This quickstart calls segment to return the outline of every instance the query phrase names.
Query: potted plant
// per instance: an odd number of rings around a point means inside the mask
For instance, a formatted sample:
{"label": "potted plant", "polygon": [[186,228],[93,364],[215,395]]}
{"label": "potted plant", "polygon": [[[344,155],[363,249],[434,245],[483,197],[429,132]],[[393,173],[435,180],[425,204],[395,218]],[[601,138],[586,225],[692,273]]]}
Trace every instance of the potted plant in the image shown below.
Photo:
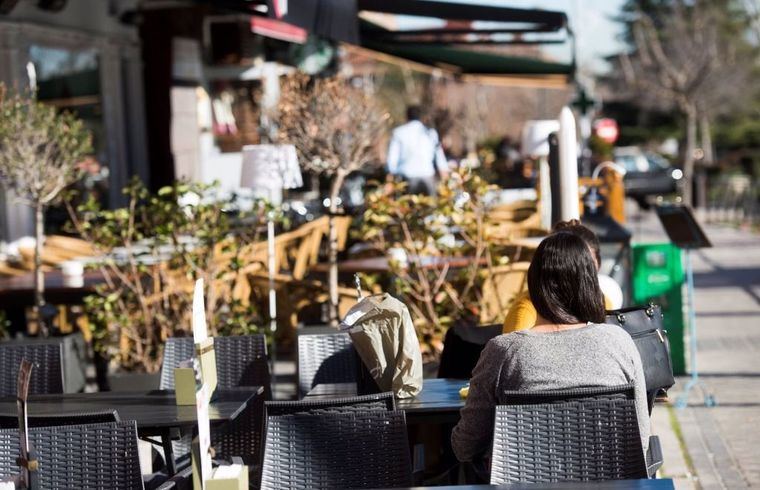
{"label": "potted plant", "polygon": [[[491,323],[499,319],[481,317],[484,281],[497,261],[486,236],[487,210],[486,195],[491,188],[481,177],[467,170],[453,171],[448,182],[439,185],[437,196],[413,195],[404,193],[405,183],[393,183],[391,189],[380,187],[366,196],[367,208],[362,218],[359,235],[377,250],[393,250],[395,255],[390,257],[394,289],[409,309],[419,336],[424,361],[435,362],[441,353],[446,330],[456,322]],[[467,257],[466,266],[454,268],[444,265],[440,267],[425,267],[424,260]]]}
{"label": "potted plant", "polygon": [[[128,200],[126,207],[113,210],[103,209],[92,199],[74,209],[69,205],[74,227],[84,238],[93,243],[104,258],[93,265],[105,278],[97,294],[86,299],[86,307],[96,352],[110,365],[112,380],[127,372],[132,382],[141,372],[143,380],[157,385],[165,340],[172,336],[191,335],[191,310],[193,285],[196,278],[204,278],[207,319],[210,335],[240,335],[265,331],[256,305],[251,303],[247,272],[251,267],[264,267],[265,256],[256,255],[257,223],[262,223],[265,210],[257,207],[251,215],[228,213],[237,206],[233,199],[214,199],[215,188],[204,185],[179,182],[151,194],[140,181],[134,180],[125,190]],[[105,388],[105,365],[100,364],[99,383]]]}
{"label": "potted plant", "polygon": [[324,175],[330,179],[329,204],[330,219],[329,224],[329,317],[331,325],[338,326],[338,273],[337,262],[338,244],[337,229],[333,218],[340,210],[338,198],[346,178],[353,172],[363,168],[377,160],[378,141],[382,138],[390,115],[378,107],[374,97],[365,89],[352,85],[349,80],[340,77],[318,78],[299,73],[288,77],[282,87],[279,105],[279,138],[281,142],[295,145],[303,168],[317,175]]}
{"label": "potted plant", "polygon": [[81,175],[78,164],[91,150],[91,137],[81,121],[69,112],[59,113],[55,107],[38,102],[32,93],[25,95],[8,93],[4,86],[0,84],[0,180],[5,188],[13,192],[17,199],[33,208],[35,217],[34,286],[34,310],[42,335],[46,337],[50,334],[50,326],[43,311],[45,305],[43,272],[41,266],[41,254],[44,237],[44,214],[47,207],[58,200],[63,189],[77,181]]}

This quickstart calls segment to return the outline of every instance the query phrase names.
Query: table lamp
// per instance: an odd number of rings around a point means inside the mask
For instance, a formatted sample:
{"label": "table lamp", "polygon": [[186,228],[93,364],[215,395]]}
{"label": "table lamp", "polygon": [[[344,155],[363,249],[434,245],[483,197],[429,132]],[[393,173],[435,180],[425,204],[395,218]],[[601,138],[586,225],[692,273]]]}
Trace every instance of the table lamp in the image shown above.
{"label": "table lamp", "polygon": [[[243,154],[241,174],[241,187],[252,189],[256,197],[267,199],[272,204],[279,205],[282,201],[282,190],[303,187],[303,181],[295,147],[291,145],[260,144],[243,146]],[[269,292],[270,329],[273,337],[271,353],[272,365],[272,381],[274,382],[275,345],[274,336],[277,328],[276,315],[276,295],[274,286],[275,266],[275,236],[273,214],[271,211],[267,216],[267,225]]]}

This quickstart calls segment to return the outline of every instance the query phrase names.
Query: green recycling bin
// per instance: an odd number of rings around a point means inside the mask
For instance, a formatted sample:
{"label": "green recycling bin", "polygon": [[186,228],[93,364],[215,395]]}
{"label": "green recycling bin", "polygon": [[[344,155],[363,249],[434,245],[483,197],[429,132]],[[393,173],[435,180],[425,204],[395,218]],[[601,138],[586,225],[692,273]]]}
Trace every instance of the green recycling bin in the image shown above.
{"label": "green recycling bin", "polygon": [[652,302],[661,306],[664,315],[663,324],[668,333],[673,370],[676,375],[685,374],[684,325],[682,289],[685,277],[682,262],[682,256],[681,249],[670,243],[632,244],[633,279],[632,284],[632,298],[634,304],[643,305]]}

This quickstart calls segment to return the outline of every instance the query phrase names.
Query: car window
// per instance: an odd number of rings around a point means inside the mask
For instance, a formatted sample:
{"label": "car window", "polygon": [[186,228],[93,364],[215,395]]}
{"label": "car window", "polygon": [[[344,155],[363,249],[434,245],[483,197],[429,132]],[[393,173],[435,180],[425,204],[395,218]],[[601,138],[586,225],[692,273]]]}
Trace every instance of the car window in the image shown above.
{"label": "car window", "polygon": [[640,171],[637,165],[637,158],[632,155],[618,155],[615,159],[618,164],[623,166],[627,172],[640,172]]}
{"label": "car window", "polygon": [[664,158],[659,155],[655,154],[647,154],[646,157],[649,163],[651,169],[655,170],[656,169],[665,169],[669,167],[669,163]]}

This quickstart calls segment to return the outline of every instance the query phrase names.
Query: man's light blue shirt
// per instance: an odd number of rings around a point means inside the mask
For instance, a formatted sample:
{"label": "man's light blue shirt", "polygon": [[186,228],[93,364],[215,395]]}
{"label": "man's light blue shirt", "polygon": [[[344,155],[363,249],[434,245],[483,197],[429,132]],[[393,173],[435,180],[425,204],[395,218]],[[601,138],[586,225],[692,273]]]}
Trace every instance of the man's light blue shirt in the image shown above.
{"label": "man's light blue shirt", "polygon": [[442,172],[448,171],[448,165],[443,151],[439,142],[439,138],[435,129],[428,128],[418,120],[413,120],[394,129],[389,145],[387,159],[387,169],[389,173],[407,178],[428,178],[436,175],[436,168]]}

